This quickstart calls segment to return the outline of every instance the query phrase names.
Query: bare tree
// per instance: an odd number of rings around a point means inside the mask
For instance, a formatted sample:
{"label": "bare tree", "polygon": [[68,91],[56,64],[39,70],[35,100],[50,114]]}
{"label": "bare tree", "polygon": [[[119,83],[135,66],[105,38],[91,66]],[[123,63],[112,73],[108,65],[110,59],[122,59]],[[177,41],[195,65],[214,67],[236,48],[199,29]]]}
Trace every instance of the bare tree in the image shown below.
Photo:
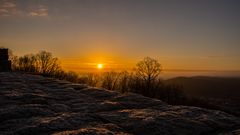
{"label": "bare tree", "polygon": [[68,71],[70,72],[67,72],[64,79],[70,81],[71,82],[78,83],[78,80],[79,76],[76,72],[72,71]]}
{"label": "bare tree", "polygon": [[129,81],[131,77],[131,74],[127,71],[121,71],[123,72],[119,73],[120,75],[117,88],[118,88],[118,89],[121,93],[125,93],[129,91]]}
{"label": "bare tree", "polygon": [[36,56],[37,62],[37,66],[40,73],[45,74],[52,74],[56,71],[60,69],[60,68],[59,64],[60,65],[57,58],[53,57],[51,53],[49,52],[44,51],[40,51]]}
{"label": "bare tree", "polygon": [[100,80],[101,80],[99,75],[94,73],[87,73],[87,74],[79,76],[78,81],[78,83],[88,84],[87,85],[95,87],[99,85]]}
{"label": "bare tree", "polygon": [[147,94],[151,88],[152,87],[151,85],[156,81],[159,76],[159,75],[162,70],[161,65],[158,61],[154,59],[149,57],[145,57],[143,60],[137,63],[136,72],[137,77],[142,79],[145,85],[145,94]]}
{"label": "bare tree", "polygon": [[118,81],[119,81],[120,73],[115,72],[111,71],[113,72],[107,72],[103,74],[103,78],[102,87],[107,89],[110,90],[116,90]]}
{"label": "bare tree", "polygon": [[19,57],[18,61],[19,69],[22,71],[32,72],[36,72],[36,57],[32,54],[27,54],[29,55],[25,55],[21,57]]}

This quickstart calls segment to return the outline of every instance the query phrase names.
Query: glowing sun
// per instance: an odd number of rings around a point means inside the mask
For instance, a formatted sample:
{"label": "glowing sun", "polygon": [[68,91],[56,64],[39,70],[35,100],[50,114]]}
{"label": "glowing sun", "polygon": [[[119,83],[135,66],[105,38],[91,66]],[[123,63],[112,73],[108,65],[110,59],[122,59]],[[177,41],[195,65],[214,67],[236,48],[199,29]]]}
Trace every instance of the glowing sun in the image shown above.
{"label": "glowing sun", "polygon": [[98,65],[97,63],[97,68],[100,69],[104,68],[103,67],[103,64],[99,63]]}

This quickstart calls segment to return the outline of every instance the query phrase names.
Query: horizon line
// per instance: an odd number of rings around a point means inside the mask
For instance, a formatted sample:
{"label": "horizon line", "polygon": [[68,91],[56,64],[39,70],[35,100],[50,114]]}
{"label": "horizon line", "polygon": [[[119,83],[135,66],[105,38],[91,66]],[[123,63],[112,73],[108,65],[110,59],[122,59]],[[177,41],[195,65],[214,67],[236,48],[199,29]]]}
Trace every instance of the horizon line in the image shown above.
{"label": "horizon line", "polygon": [[172,71],[183,72],[181,71],[188,72],[240,72],[240,70],[215,70],[201,69],[164,69],[161,71]]}
{"label": "horizon line", "polygon": [[[174,69],[168,68],[170,69],[162,69],[163,73],[165,71],[170,72],[174,72],[172,71],[177,72],[240,72],[240,70],[220,70],[204,69]],[[77,70],[99,70],[95,68],[91,68],[89,67],[90,68],[78,67],[66,67],[66,65],[64,69],[68,70],[72,69]],[[134,68],[105,68],[101,70],[124,70],[122,71],[127,70],[134,70]]]}

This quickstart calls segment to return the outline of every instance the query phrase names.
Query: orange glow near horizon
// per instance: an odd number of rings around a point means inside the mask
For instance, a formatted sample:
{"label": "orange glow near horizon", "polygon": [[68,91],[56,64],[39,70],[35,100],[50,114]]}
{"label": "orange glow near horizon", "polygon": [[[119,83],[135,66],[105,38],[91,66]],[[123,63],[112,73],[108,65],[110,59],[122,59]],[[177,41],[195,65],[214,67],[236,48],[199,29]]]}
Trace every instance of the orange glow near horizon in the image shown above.
{"label": "orange glow near horizon", "polygon": [[[94,72],[99,70],[100,69],[104,71],[116,71],[131,70],[135,67],[137,62],[141,60],[144,57],[140,57],[132,59],[119,56],[108,55],[104,54],[98,55],[94,54],[69,58],[60,58],[61,64],[64,70],[70,71],[85,72]],[[161,64],[164,71],[174,70],[175,71],[238,71],[235,69],[231,69],[231,67],[236,67],[235,65],[227,64],[229,65],[222,66],[218,66],[218,65],[222,64],[217,61],[212,61],[211,59],[207,58],[187,58],[188,63],[187,64],[182,61],[186,61],[185,58],[165,57],[152,57],[159,61],[160,65]],[[204,63],[205,64],[200,64],[196,63],[195,59],[197,59],[199,63],[200,62]],[[212,64],[210,63],[214,63],[214,65]]]}
{"label": "orange glow near horizon", "polygon": [[85,72],[97,72],[100,70],[104,72],[107,71],[120,71],[132,69],[135,65],[138,60],[139,59],[132,59],[117,55],[109,54],[108,53],[104,51],[104,53],[99,53],[93,52],[86,55],[83,54],[78,56],[65,58],[60,58],[61,64],[64,70],[68,71]]}

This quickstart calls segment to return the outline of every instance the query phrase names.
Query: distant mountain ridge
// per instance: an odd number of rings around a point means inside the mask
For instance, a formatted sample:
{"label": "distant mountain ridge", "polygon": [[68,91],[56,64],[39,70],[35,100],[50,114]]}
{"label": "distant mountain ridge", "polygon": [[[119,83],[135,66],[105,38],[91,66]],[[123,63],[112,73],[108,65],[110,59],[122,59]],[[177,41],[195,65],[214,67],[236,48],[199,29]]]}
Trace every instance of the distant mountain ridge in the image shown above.
{"label": "distant mountain ridge", "polygon": [[188,94],[195,96],[202,96],[219,97],[223,97],[240,98],[240,77],[219,77],[199,76],[195,76],[193,77],[178,77],[166,80],[164,82],[168,84],[175,84],[181,86],[184,91]]}

